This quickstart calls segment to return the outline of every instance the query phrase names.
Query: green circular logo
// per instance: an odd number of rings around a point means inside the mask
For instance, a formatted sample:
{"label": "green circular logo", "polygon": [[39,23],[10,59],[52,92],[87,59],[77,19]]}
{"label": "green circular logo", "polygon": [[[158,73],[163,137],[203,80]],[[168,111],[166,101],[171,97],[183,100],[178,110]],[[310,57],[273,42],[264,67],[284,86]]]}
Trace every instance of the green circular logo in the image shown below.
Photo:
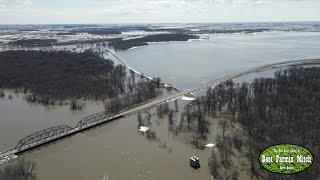
{"label": "green circular logo", "polygon": [[283,145],[278,145],[272,146],[264,150],[260,155],[260,156],[259,160],[262,166],[269,171],[276,173],[285,174],[291,174],[300,172],[307,169],[308,168],[312,165],[313,161],[313,156],[311,152],[307,149],[303,147],[297,145],[285,144],[281,144]]}

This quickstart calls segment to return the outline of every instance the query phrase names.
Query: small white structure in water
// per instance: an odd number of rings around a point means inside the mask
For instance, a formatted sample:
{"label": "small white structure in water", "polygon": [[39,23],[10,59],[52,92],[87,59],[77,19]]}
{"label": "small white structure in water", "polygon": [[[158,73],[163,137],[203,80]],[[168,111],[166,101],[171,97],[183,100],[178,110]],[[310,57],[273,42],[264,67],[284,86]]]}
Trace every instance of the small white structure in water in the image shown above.
{"label": "small white structure in water", "polygon": [[192,101],[196,99],[197,98],[191,97],[190,97],[183,95],[181,98],[181,100],[190,101]]}
{"label": "small white structure in water", "polygon": [[192,156],[190,159],[190,166],[196,169],[200,168],[200,159],[196,156]]}
{"label": "small white structure in water", "polygon": [[147,132],[149,129],[149,127],[140,126],[139,131],[142,132]]}
{"label": "small white structure in water", "polygon": [[215,146],[216,145],[212,143],[208,143],[210,144],[204,145],[208,148],[211,148]]}

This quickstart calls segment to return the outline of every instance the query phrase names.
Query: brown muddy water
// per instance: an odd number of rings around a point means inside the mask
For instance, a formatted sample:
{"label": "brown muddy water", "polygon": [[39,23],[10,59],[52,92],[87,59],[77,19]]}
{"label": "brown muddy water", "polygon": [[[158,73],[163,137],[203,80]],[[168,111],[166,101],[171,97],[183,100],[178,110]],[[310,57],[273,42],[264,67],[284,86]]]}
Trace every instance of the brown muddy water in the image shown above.
{"label": "brown muddy water", "polygon": [[[138,131],[138,123],[136,114],[118,120],[73,136],[57,142],[26,153],[22,155],[26,158],[37,162],[37,171],[38,179],[55,180],[59,179],[96,180],[100,180],[113,179],[117,180],[128,179],[136,180],[145,179],[187,179],[210,179],[207,161],[211,154],[212,148],[208,148],[201,150],[194,148],[185,134],[175,134],[170,130],[167,115],[161,120],[155,114],[155,108],[150,110],[152,115],[150,122],[145,124],[155,136],[150,137],[145,133]],[[190,167],[189,162],[189,158],[193,155],[197,155],[201,161],[201,168],[197,170]],[[213,142],[216,134],[220,133],[214,120],[212,120],[208,142]],[[178,112],[174,116],[174,120],[177,122],[180,116]],[[146,118],[146,114],[142,113],[143,120]]]}
{"label": "brown muddy water", "polygon": [[[34,150],[25,153],[19,156],[24,157],[37,163],[37,179],[51,180],[64,179],[71,180],[75,179],[80,180],[103,180],[110,179],[114,180],[131,179],[135,180],[146,179],[209,179],[208,158],[211,156],[212,148],[207,148],[203,150],[196,149],[191,143],[190,134],[186,133],[176,134],[169,128],[168,115],[165,114],[163,119],[157,118],[155,107],[149,110],[151,114],[150,121],[146,121],[146,113],[141,113],[145,122],[145,126],[150,127],[149,131],[154,135],[150,137],[145,133],[138,131],[138,119],[136,113],[118,120],[89,130],[55,142]],[[82,111],[73,112],[69,110],[69,106],[52,106],[46,107],[36,104],[27,103],[23,98],[23,94],[16,94],[12,91],[5,91],[6,97],[0,100],[0,120],[1,124],[0,131],[1,152],[13,147],[21,138],[39,130],[53,126],[66,124],[74,127],[78,121],[85,116],[101,111],[103,107],[102,103],[87,102],[86,108]],[[210,134],[208,138],[208,143],[214,143],[215,135],[220,133],[215,121],[213,119],[210,128]],[[195,170],[189,166],[189,158],[193,155],[197,155],[201,161],[201,169]],[[180,113],[175,113],[174,118],[175,123],[180,120]],[[179,100],[180,111],[184,104],[190,101],[185,101]],[[7,98],[9,94],[13,95],[12,99]],[[171,109],[173,109],[174,103],[170,102]]]}
{"label": "brown muddy water", "polygon": [[[54,126],[61,125],[66,125],[75,126],[80,119],[95,112],[103,111],[103,103],[87,101],[86,106],[82,111],[70,111],[70,105],[56,106],[47,106],[45,107],[39,104],[31,103],[26,102],[23,94],[15,94],[13,91],[5,90],[5,97],[0,99],[0,152],[7,150],[14,147],[19,140],[28,135],[34,132]],[[7,98],[10,95],[12,95],[12,99]]]}

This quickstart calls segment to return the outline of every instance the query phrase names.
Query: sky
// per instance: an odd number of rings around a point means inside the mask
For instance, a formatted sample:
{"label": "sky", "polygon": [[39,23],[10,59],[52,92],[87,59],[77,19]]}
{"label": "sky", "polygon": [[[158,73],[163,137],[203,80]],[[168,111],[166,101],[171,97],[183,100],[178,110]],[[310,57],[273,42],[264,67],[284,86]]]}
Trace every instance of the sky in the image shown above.
{"label": "sky", "polygon": [[126,23],[182,23],[221,22],[252,22],[297,21],[320,21],[320,0],[0,0],[0,24],[103,24]]}

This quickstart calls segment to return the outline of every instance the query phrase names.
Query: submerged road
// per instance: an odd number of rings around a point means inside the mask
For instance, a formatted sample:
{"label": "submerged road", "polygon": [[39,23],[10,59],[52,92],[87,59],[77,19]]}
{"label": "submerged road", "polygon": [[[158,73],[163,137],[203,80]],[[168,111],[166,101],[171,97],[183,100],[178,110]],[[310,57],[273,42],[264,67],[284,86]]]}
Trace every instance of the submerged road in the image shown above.
{"label": "submerged road", "polygon": [[[126,62],[116,55],[116,51],[115,53],[114,51],[110,49],[106,49],[106,51],[110,54],[123,65],[129,69],[130,70],[131,70],[138,75],[139,75],[148,79],[152,81],[155,81],[155,79],[140,72],[136,70],[127,64]],[[163,82],[159,82],[165,87],[170,87],[177,91],[179,91],[179,88],[173,86],[169,84]]]}
{"label": "submerged road", "polygon": [[222,83],[229,80],[233,80],[239,77],[253,73],[267,70],[283,65],[293,65],[309,63],[320,63],[320,59],[308,59],[310,60],[305,60],[285,61],[257,67],[252,68],[247,71],[224,77],[217,79],[201,85],[198,87],[190,89],[181,90],[177,93],[173,95],[168,96],[159,98],[146,103],[140,106],[131,109],[113,116],[106,117],[103,113],[97,113],[97,115],[90,117],[95,121],[89,121],[84,125],[73,128],[69,127],[65,127],[66,130],[61,130],[57,129],[54,131],[45,131],[49,136],[40,138],[34,136],[32,140],[30,138],[31,144],[28,140],[26,144],[19,145],[20,140],[16,147],[0,154],[0,163],[5,162],[9,159],[17,154],[36,148],[48,143],[64,138],[91,128],[114,120],[118,119],[122,117],[141,110],[152,107],[159,104],[167,102],[172,101],[185,95],[193,95],[197,93],[201,90],[205,90],[210,87],[213,87],[220,83]]}

